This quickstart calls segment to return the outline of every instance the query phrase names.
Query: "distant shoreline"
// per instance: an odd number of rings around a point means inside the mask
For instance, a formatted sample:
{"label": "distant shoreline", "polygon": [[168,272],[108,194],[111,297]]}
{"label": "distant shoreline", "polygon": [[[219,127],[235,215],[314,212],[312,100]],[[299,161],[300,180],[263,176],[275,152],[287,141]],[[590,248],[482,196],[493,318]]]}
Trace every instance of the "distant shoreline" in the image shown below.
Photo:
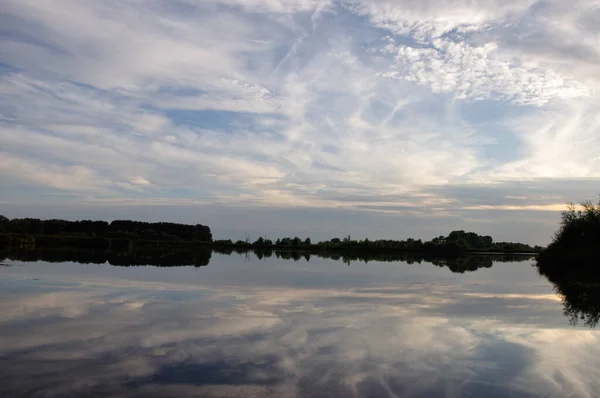
{"label": "distant shoreline", "polygon": [[477,250],[473,249],[459,250],[449,250],[437,249],[429,251],[425,250],[413,250],[389,247],[348,247],[344,246],[336,247],[326,247],[315,244],[308,246],[280,245],[265,245],[257,246],[249,244],[214,242],[204,242],[161,240],[151,240],[123,238],[76,236],[54,235],[38,235],[4,234],[21,242],[17,244],[3,247],[46,249],[72,249],[118,251],[124,251],[138,249],[156,249],[160,250],[206,248],[217,251],[247,252],[252,251],[275,251],[313,253],[344,253],[356,255],[391,254],[436,255],[504,255],[508,254],[515,255],[536,255],[540,252],[534,251],[504,250]]}
{"label": "distant shoreline", "polygon": [[0,248],[26,248],[67,247],[79,249],[126,251],[134,248],[157,248],[162,249],[204,247],[222,251],[277,250],[312,252],[335,252],[362,255],[408,253],[431,255],[494,254],[537,254],[544,248],[516,242],[494,242],[491,236],[484,236],[461,230],[452,231],[446,236],[439,236],[428,241],[410,238],[405,240],[379,239],[375,240],[366,239],[357,240],[347,236],[342,239],[336,238],[313,243],[310,238],[285,237],[274,240],[264,237],[260,237],[251,243],[249,237],[244,240],[214,240],[209,226],[198,224],[193,225],[164,222],[155,223],[127,220],[116,220],[111,222],[86,220],[72,221],[54,219],[44,220],[30,218],[10,219],[0,215]]}

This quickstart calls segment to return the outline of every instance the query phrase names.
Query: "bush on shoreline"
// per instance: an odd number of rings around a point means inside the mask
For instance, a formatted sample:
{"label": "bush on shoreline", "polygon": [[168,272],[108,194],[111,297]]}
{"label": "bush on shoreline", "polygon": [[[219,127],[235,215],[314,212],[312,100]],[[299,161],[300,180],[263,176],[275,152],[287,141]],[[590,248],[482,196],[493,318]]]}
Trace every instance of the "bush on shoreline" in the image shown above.
{"label": "bush on shoreline", "polygon": [[583,203],[578,207],[570,203],[568,209],[562,212],[560,226],[554,237],[552,243],[538,255],[537,266],[546,273],[560,272],[563,276],[570,275],[573,279],[588,278],[595,276],[600,276],[600,201],[596,204],[589,201]]}

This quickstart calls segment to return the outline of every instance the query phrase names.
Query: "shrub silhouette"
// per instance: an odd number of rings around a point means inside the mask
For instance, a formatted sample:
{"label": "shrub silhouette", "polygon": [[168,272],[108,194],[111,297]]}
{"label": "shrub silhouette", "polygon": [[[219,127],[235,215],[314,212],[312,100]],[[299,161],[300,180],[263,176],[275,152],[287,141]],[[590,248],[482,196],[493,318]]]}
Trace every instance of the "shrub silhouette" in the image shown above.
{"label": "shrub silhouette", "polygon": [[539,254],[536,264],[539,273],[553,283],[555,292],[562,298],[564,308],[564,315],[568,317],[571,324],[575,325],[581,323],[592,328],[597,326],[600,321],[600,201],[596,204],[588,201],[581,204],[579,208],[570,203],[568,209],[562,213],[560,226],[551,244]]}

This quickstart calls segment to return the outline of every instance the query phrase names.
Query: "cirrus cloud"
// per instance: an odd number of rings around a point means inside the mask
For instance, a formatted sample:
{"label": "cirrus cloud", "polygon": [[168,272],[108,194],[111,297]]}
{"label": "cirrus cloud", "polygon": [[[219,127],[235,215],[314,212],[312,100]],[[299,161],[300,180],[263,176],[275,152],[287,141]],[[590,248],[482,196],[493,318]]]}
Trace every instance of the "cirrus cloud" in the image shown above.
{"label": "cirrus cloud", "polygon": [[[598,35],[600,12],[594,0],[579,0],[568,6],[553,0],[506,2],[491,0],[465,1],[290,1],[226,0],[208,3],[199,1],[40,1],[4,1],[0,42],[0,150],[3,158],[0,180],[7,188],[1,201],[14,204],[62,194],[81,200],[141,200],[159,203],[197,200],[222,205],[360,209],[366,212],[382,209],[417,207],[425,194],[441,217],[484,206],[514,206],[500,194],[496,203],[462,204],[442,194],[456,187],[502,184],[517,180],[529,181],[519,196],[535,198],[521,209],[555,208],[556,202],[539,203],[534,189],[548,179],[600,179],[598,109]],[[550,235],[548,217],[538,230],[537,242]],[[368,202],[347,199],[368,196]],[[400,197],[404,200],[390,203],[389,197]]]}

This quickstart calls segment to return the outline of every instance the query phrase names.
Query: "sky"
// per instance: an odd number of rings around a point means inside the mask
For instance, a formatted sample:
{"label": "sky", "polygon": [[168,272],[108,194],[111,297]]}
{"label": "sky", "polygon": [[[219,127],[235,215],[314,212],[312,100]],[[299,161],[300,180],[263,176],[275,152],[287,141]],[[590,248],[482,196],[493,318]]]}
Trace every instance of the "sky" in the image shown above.
{"label": "sky", "polygon": [[320,239],[350,235],[354,238],[432,238],[460,228],[506,240],[548,244],[567,201],[596,200],[600,185],[600,1],[596,0],[446,0],[347,1],[277,0],[0,0],[0,213],[10,217],[130,219],[208,224],[216,238],[297,235]]}

